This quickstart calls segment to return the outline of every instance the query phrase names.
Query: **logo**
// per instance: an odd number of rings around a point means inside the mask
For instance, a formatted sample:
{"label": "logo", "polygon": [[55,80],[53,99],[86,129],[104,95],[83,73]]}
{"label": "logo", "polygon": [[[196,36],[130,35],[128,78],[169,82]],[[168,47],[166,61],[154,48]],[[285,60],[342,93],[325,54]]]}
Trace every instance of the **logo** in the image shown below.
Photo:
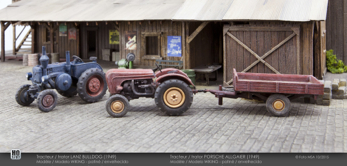
{"label": "logo", "polygon": [[21,151],[18,149],[13,149],[12,148],[11,153],[10,155],[12,160],[20,160],[21,158]]}

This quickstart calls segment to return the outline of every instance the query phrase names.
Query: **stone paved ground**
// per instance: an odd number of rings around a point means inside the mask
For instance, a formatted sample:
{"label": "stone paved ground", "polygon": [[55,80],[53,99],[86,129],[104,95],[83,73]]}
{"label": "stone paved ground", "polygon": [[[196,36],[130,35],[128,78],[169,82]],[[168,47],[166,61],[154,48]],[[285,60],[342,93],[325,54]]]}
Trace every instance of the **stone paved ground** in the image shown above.
{"label": "stone paved ground", "polygon": [[28,107],[19,106],[14,99],[16,91],[21,85],[31,83],[25,79],[25,73],[31,71],[31,67],[23,67],[20,62],[12,61],[0,64],[0,152],[8,152],[12,149],[20,149],[24,152],[347,152],[347,100],[333,100],[330,106],[320,106],[311,104],[295,103],[289,116],[284,118],[272,117],[266,110],[264,103],[240,99],[224,99],[224,106],[218,106],[216,97],[209,94],[195,94],[193,105],[183,116],[173,117],[167,116],[158,110],[153,99],[141,99],[130,101],[131,107],[126,117],[120,118],[111,118],[105,110],[105,103],[109,95],[108,92],[99,103],[85,104],[78,96],[68,99],[59,95],[58,105],[54,110],[48,113],[39,112],[36,101]]}

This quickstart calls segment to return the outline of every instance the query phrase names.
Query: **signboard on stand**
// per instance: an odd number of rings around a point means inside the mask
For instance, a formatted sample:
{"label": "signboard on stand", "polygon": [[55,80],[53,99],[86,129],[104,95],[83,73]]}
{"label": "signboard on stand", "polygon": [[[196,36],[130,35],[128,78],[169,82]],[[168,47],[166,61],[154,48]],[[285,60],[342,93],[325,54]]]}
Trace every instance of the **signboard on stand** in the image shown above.
{"label": "signboard on stand", "polygon": [[167,51],[167,56],[170,57],[182,57],[182,53],[181,40],[181,36],[167,36],[167,41],[168,39],[167,44],[168,42]]}

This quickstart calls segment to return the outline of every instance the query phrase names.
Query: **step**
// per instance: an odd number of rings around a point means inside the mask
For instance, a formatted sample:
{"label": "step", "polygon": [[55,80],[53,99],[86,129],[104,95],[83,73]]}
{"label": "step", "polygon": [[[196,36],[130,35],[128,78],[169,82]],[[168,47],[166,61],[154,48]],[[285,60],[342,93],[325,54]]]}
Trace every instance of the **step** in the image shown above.
{"label": "step", "polygon": [[30,44],[24,44],[21,46],[33,46]]}

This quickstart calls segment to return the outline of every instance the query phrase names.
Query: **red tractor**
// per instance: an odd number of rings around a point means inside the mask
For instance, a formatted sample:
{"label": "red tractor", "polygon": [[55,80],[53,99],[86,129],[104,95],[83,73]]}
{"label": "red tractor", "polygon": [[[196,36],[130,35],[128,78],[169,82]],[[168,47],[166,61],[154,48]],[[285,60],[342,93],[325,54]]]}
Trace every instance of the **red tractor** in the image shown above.
{"label": "red tractor", "polygon": [[114,117],[122,117],[127,113],[129,105],[129,101],[133,99],[137,99],[141,97],[154,98],[155,102],[159,109],[169,115],[180,115],[189,109],[193,101],[193,95],[192,88],[195,89],[194,85],[187,75],[183,72],[174,68],[161,69],[157,64],[157,68],[153,69],[111,69],[106,74],[106,80],[111,97],[106,101],[106,109],[109,114]]}

